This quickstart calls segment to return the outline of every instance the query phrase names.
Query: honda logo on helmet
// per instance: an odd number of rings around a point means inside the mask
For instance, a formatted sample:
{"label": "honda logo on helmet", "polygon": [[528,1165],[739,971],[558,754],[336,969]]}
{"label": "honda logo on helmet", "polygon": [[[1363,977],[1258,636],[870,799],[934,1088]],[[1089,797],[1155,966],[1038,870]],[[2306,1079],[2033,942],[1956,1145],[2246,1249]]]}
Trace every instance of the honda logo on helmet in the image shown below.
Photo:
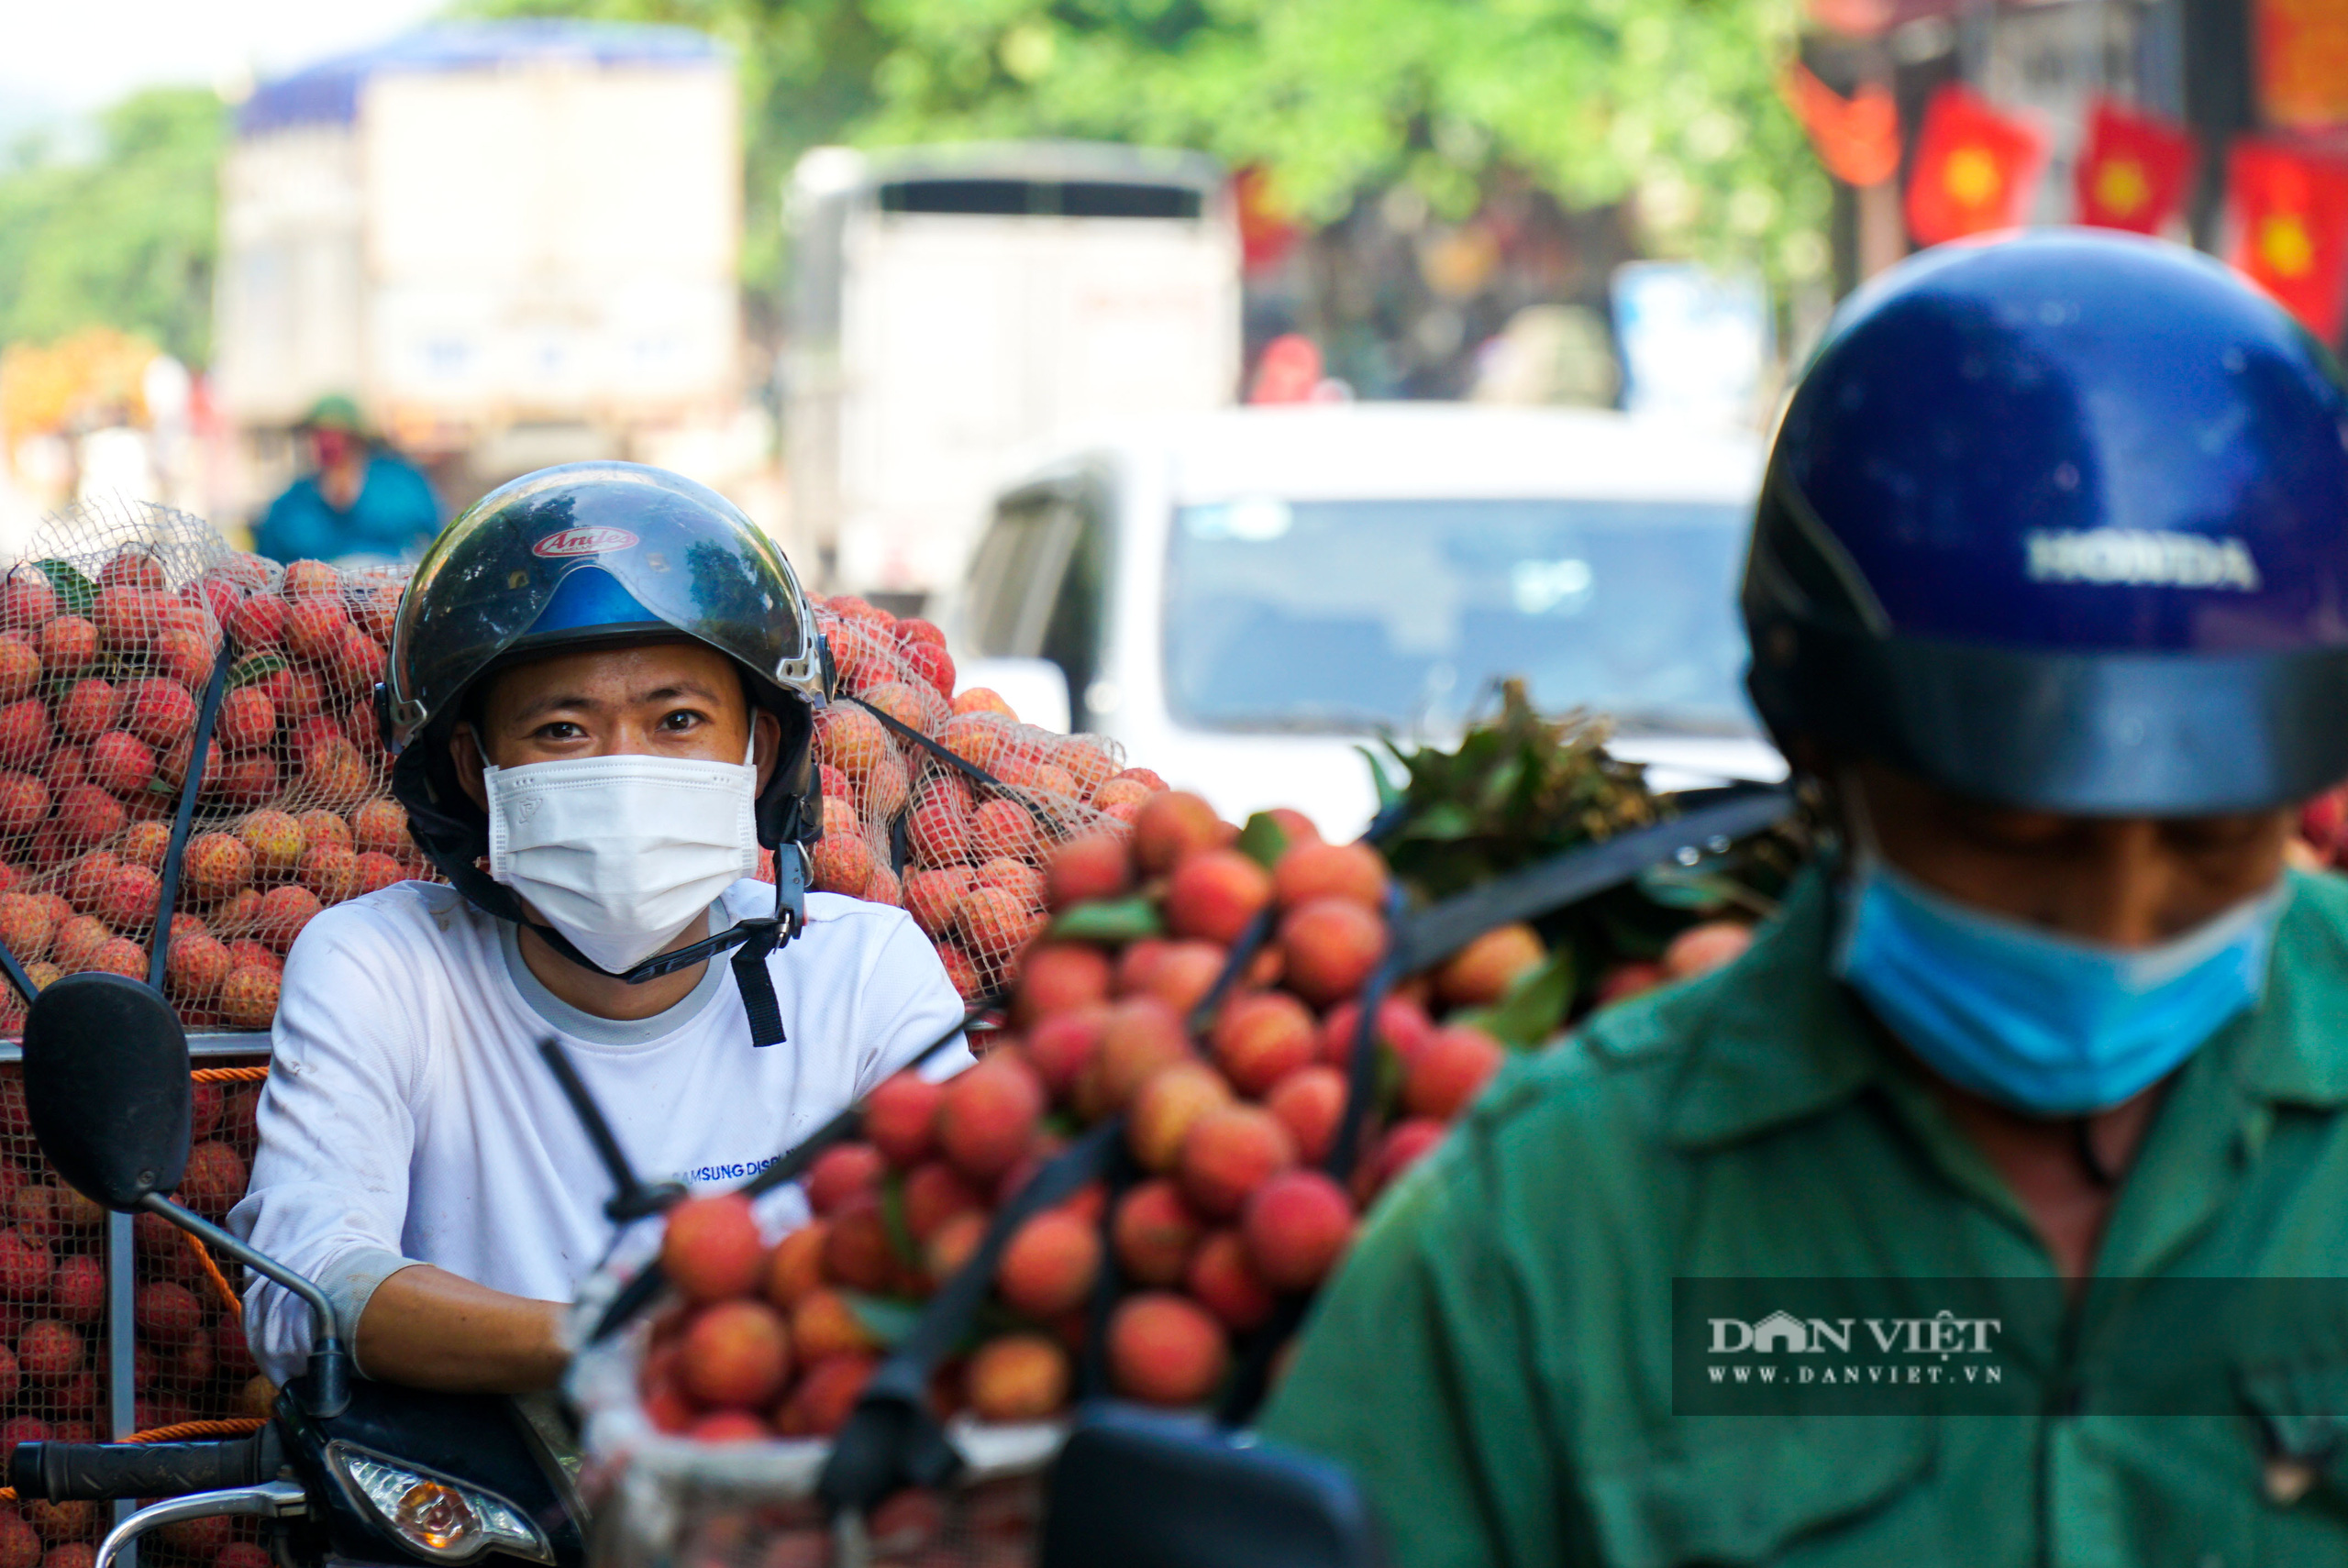
{"label": "honda logo on helmet", "polygon": [[598,525],[564,528],[537,540],[531,547],[534,554],[543,558],[561,558],[602,554],[632,547],[639,542],[638,536],[624,528]]}

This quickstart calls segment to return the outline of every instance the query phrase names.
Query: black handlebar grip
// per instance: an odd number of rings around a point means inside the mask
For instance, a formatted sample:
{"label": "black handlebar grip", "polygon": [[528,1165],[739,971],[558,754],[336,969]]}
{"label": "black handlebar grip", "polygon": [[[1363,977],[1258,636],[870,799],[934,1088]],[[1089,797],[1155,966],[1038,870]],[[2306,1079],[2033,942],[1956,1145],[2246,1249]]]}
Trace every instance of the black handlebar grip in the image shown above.
{"label": "black handlebar grip", "polygon": [[167,1497],[218,1489],[253,1485],[276,1475],[280,1447],[273,1430],[265,1428],[247,1438],[210,1442],[89,1443],[28,1441],[16,1444],[8,1463],[8,1479],[20,1499],[67,1500]]}

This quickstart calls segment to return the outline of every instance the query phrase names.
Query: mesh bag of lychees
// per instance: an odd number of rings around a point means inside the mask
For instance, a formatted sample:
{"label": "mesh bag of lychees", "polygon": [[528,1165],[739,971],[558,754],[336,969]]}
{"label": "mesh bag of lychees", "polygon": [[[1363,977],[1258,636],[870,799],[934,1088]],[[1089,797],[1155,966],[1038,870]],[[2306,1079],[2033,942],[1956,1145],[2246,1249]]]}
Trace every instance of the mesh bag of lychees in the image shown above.
{"label": "mesh bag of lychees", "polygon": [[[567,1386],[581,1414],[586,1464],[581,1485],[596,1518],[593,1555],[599,1564],[692,1563],[700,1568],[1008,1568],[1031,1562],[1041,1518],[1042,1473],[1066,1435],[1058,1421],[984,1422],[965,1410],[944,1427],[959,1466],[949,1480],[933,1487],[903,1489],[868,1509],[833,1510],[819,1490],[835,1436],[878,1363],[881,1338],[858,1314],[876,1303],[816,1302],[794,1318],[790,1343],[773,1332],[770,1310],[743,1297],[707,1297],[711,1289],[732,1290],[743,1283],[703,1280],[689,1263],[679,1269],[696,1295],[580,1352]],[[766,1266],[766,1243],[746,1206],[720,1205],[716,1219],[739,1222],[713,1235],[697,1204],[680,1230],[699,1232],[698,1247],[721,1271]],[[693,1235],[625,1237],[612,1262],[586,1285],[571,1318],[577,1328],[594,1322],[648,1251],[697,1247]],[[708,1410],[640,1395],[647,1377],[674,1377],[690,1358],[703,1389],[737,1403]],[[739,1402],[764,1399],[775,1405],[773,1425],[753,1416]]]}
{"label": "mesh bag of lychees", "polygon": [[823,836],[812,853],[814,887],[906,908],[935,943],[950,977],[967,1001],[1002,992],[1017,979],[1019,955],[1045,925],[1045,867],[1058,845],[1092,834],[1123,832],[1161,780],[1147,769],[1126,767],[1116,744],[1097,734],[1062,735],[1023,723],[998,694],[981,688],[953,695],[957,673],[938,629],[925,620],[894,617],[858,598],[818,601],[818,622],[838,667],[839,697],[817,721],[816,749],[824,792]]}
{"label": "mesh bag of lychees", "polygon": [[[407,836],[404,811],[388,798],[387,771],[371,706],[405,569],[342,570],[315,560],[284,566],[230,550],[207,523],[157,505],[77,507],[48,520],[0,583],[0,938],[37,987],[74,970],[99,969],[149,979],[165,871],[206,699],[216,679],[219,695],[184,841],[161,982],[191,1028],[267,1029],[274,1014],[282,961],[294,938],[323,907],[400,880],[431,875]],[[12,995],[0,1010],[0,1031],[20,1031],[24,1005]]]}
{"label": "mesh bag of lychees", "polygon": [[[1357,1218],[1442,1132],[1499,1062],[1502,1048],[1475,1029],[1438,1025],[1415,999],[1368,994],[1386,942],[1387,869],[1368,846],[1323,845],[1300,817],[1285,845],[1222,823],[1195,795],[1152,792],[1129,833],[1118,823],[1065,842],[1048,858],[1046,890],[1057,924],[1022,953],[1009,1016],[976,1066],[942,1083],[901,1072],[864,1099],[855,1137],[825,1149],[804,1177],[811,1220],[778,1237],[762,1233],[746,1198],[703,1196],[670,1212],[659,1240],[661,1268],[678,1296],[621,1351],[593,1350],[610,1423],[590,1432],[590,1452],[661,1452],[671,1477],[748,1474],[794,1458],[798,1512],[727,1516],[715,1531],[725,1561],[748,1540],[807,1562],[837,1561],[807,1492],[868,1392],[957,1297],[981,1303],[951,1350],[915,1385],[958,1449],[1026,1432],[1055,1438],[1088,1387],[1168,1408],[1243,1413],[1277,1370],[1304,1307],[1355,1234]],[[972,1551],[951,1489],[892,1496],[882,1509],[908,1562],[923,1550]],[[1351,1093],[1367,1092],[1349,1154],[1337,1154]],[[1016,1531],[1000,1520],[987,1548],[1018,1562]],[[1372,1056],[1359,1056],[1367,1005]]]}

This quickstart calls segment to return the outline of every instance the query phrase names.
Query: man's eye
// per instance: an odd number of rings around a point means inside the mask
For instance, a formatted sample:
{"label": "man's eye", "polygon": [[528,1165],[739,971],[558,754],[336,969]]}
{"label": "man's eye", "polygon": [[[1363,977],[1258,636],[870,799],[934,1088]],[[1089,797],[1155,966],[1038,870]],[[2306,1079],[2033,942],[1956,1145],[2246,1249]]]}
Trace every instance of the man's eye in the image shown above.
{"label": "man's eye", "polygon": [[578,724],[565,721],[559,721],[543,725],[535,734],[538,739],[552,741],[568,740],[581,736],[585,733]]}
{"label": "man's eye", "polygon": [[661,722],[663,728],[674,732],[686,730],[695,726],[701,716],[690,710],[678,710],[667,714]]}

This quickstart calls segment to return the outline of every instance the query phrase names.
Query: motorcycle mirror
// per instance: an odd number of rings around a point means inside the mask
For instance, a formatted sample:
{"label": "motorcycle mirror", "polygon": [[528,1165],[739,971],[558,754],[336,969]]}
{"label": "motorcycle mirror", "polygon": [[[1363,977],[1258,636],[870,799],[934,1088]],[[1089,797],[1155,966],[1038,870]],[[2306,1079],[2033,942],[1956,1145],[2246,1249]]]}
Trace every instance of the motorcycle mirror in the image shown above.
{"label": "motorcycle mirror", "polygon": [[139,1209],[150,1195],[172,1193],[182,1180],[192,1143],[192,1077],[185,1032],[172,1007],[155,989],[115,973],[85,972],[61,977],[40,991],[29,1007],[23,1035],[23,1082],[30,1126],[42,1153],[72,1188],[113,1211]]}

